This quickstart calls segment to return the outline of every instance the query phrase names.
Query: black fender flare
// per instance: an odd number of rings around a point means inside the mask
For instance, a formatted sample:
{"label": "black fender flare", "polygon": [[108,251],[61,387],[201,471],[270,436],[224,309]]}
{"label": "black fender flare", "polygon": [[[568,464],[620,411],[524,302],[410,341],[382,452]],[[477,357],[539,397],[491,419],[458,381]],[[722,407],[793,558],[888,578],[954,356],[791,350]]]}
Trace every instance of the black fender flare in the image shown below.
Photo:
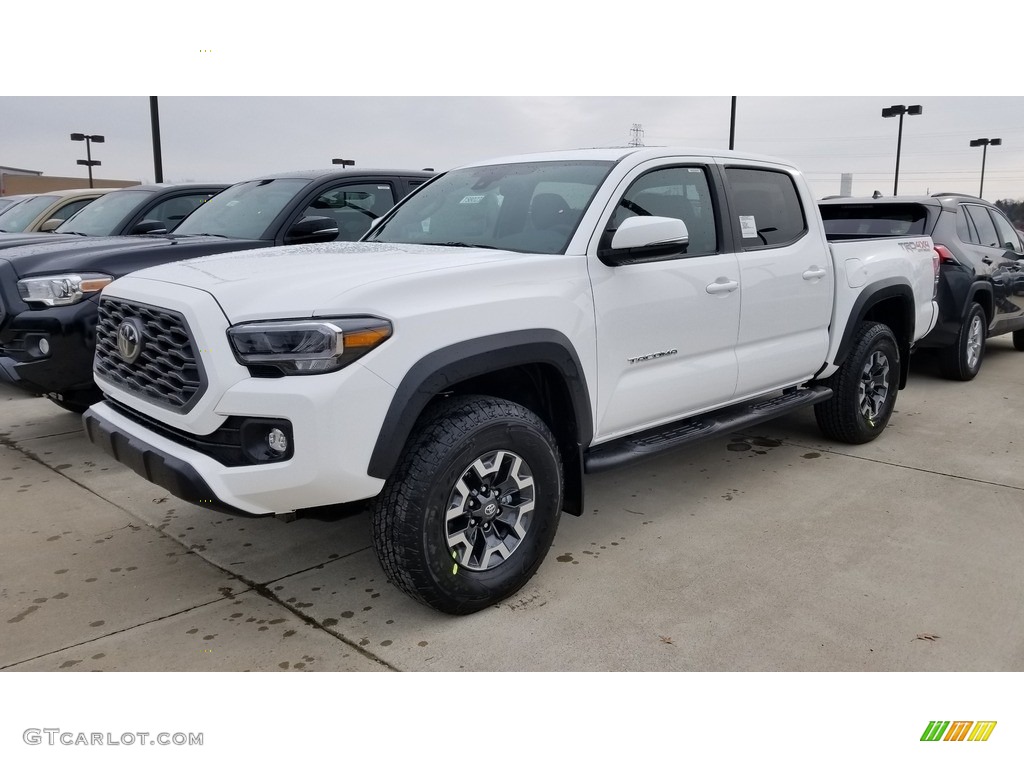
{"label": "black fender flare", "polygon": [[580,360],[572,344],[564,334],[550,329],[535,329],[504,333],[468,340],[431,352],[413,365],[397,387],[369,461],[368,474],[379,479],[389,478],[418,418],[432,398],[460,382],[485,374],[529,364],[547,364],[553,366],[562,376],[571,399],[577,428],[576,446],[588,446],[593,436],[593,422],[590,398]]}
{"label": "black fender flare", "polygon": [[[991,282],[983,281],[975,281],[969,288],[966,299],[963,305],[959,310],[958,316],[961,321],[966,317],[968,309],[980,294],[985,294],[988,302],[988,306],[991,310],[991,315],[986,317],[987,322],[986,332],[990,329],[995,322],[996,317],[995,300],[995,292]],[[985,304],[978,302],[985,310]]]}
{"label": "black fender flare", "polygon": [[861,293],[855,301],[850,313],[850,319],[845,328],[834,362],[838,366],[843,364],[853,348],[858,327],[872,308],[882,301],[894,298],[903,299],[903,321],[907,330],[906,338],[896,338],[900,355],[900,389],[905,387],[909,371],[909,355],[916,322],[915,313],[915,299],[912,287],[905,278],[893,277],[880,281]]}

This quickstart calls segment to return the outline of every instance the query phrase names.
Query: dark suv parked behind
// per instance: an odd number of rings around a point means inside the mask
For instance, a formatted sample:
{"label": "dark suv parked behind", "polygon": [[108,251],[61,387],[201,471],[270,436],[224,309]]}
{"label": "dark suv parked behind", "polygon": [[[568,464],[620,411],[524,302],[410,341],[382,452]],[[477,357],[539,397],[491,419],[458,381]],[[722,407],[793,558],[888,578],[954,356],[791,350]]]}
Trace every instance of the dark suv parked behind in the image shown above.
{"label": "dark suv parked behind", "polygon": [[820,201],[819,205],[829,237],[854,239],[896,235],[930,235],[940,256],[940,274],[937,296],[941,316],[935,328],[918,346],[938,348],[940,369],[947,378],[966,381],[976,377],[983,361],[985,338],[1012,332],[1014,347],[1024,352],[1024,249],[1018,234],[1001,210],[980,198],[959,194],[938,194],[930,197],[840,198]]}
{"label": "dark suv parked behind", "polygon": [[284,245],[359,239],[378,218],[415,187],[435,175],[426,171],[333,169],[262,176],[231,186],[194,210],[170,234],[111,237],[78,237],[68,241],[39,243],[0,250],[0,381],[49,398],[68,410],[82,411],[102,396],[93,381],[92,370],[100,290],[115,279],[145,267],[215,254]]}

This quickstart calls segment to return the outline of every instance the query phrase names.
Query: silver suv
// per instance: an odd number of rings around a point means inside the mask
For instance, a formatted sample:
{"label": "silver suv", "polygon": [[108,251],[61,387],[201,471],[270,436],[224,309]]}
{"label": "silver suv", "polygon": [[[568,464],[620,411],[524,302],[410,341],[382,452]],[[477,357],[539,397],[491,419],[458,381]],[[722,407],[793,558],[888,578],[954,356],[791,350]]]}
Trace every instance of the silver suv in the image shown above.
{"label": "silver suv", "polygon": [[885,198],[839,198],[822,200],[819,204],[829,239],[852,239],[915,234],[932,236],[941,260],[937,298],[941,316],[935,328],[918,346],[938,348],[940,369],[947,378],[963,381],[972,380],[980,371],[987,337],[1012,332],[1015,349],[1024,350],[1024,246],[1018,232],[1000,209],[980,198],[962,194],[941,193],[928,197],[897,196]]}

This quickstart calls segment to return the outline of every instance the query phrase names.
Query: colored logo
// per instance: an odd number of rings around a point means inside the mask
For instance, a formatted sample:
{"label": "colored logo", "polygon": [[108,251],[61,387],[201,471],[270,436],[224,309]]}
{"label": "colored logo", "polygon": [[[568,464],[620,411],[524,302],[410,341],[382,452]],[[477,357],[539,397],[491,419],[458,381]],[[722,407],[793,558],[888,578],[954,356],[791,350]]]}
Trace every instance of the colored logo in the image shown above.
{"label": "colored logo", "polygon": [[987,741],[998,721],[930,721],[920,740],[925,741]]}

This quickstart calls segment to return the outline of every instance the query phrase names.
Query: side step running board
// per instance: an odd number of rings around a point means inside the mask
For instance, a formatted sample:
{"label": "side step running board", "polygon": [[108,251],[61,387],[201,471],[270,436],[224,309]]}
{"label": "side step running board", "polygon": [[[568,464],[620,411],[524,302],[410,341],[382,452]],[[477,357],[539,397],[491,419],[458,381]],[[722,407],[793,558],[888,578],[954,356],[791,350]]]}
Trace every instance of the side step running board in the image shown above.
{"label": "side step running board", "polygon": [[713,437],[734,432],[777,417],[794,410],[827,400],[833,395],[832,390],[822,385],[793,391],[772,398],[725,408],[603,444],[588,451],[583,459],[586,473],[594,473],[613,469],[635,461],[650,458],[670,450]]}

